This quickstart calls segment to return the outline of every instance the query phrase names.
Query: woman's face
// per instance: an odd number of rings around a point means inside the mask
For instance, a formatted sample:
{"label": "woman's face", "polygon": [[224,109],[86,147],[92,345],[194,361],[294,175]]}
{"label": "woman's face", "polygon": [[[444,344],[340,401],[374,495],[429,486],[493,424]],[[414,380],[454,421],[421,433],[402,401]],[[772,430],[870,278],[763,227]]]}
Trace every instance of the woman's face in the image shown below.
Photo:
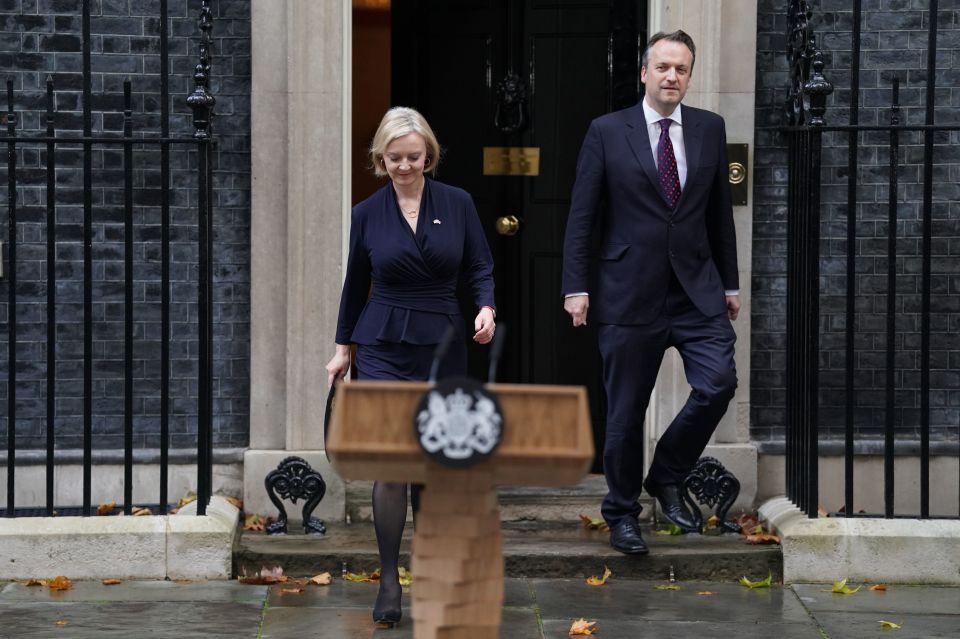
{"label": "woman's face", "polygon": [[383,155],[384,168],[393,182],[399,185],[408,185],[416,183],[422,178],[427,157],[425,140],[419,133],[412,133],[395,139],[388,144]]}

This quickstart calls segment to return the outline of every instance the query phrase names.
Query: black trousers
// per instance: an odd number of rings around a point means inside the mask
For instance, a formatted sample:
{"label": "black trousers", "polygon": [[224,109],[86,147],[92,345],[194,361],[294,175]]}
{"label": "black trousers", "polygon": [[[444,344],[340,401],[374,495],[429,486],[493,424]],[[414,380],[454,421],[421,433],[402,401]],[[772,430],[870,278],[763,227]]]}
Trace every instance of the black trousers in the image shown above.
{"label": "black trousers", "polygon": [[608,408],[603,463],[609,491],[602,504],[603,518],[612,526],[626,516],[637,516],[641,509],[638,500],[643,487],[644,416],[665,351],[674,346],[680,354],[691,392],[684,406],[658,441],[647,482],[657,485],[680,483],[697,462],[734,394],[737,384],[734,356],[735,333],[726,314],[709,317],[702,314],[689,299],[674,277],[661,314],[647,325],[601,325],[598,330]]}

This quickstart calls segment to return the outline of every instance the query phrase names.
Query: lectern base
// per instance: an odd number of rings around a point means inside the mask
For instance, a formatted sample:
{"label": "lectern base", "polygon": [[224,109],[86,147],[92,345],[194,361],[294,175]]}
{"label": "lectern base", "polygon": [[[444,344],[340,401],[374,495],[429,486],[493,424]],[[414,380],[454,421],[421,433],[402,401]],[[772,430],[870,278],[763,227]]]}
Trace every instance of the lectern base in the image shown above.
{"label": "lectern base", "polygon": [[414,535],[412,564],[413,580],[412,590],[415,639],[497,639],[502,616],[504,571],[499,512],[492,471],[488,469],[454,470],[432,465],[428,468]]}

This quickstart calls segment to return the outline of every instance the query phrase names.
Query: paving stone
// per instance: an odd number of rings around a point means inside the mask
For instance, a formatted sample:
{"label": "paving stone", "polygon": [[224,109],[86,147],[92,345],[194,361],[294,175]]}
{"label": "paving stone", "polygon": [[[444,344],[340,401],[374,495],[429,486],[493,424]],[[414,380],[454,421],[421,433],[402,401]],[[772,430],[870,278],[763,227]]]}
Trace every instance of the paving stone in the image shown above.
{"label": "paving stone", "polygon": [[[837,612],[817,613],[816,618],[829,639],[856,639],[881,636],[887,633],[895,633],[899,638],[946,639],[955,639],[960,636],[960,610],[951,615],[937,614],[890,614],[855,612]],[[893,621],[901,626],[899,630],[881,628],[880,620]]]}
{"label": "paving stone", "polygon": [[[355,583],[347,582],[337,579],[328,586],[320,586],[306,585],[303,592],[295,593],[283,592],[284,588],[290,588],[294,585],[275,585],[270,587],[268,599],[268,607],[271,611],[276,608],[362,608],[366,610],[372,610],[378,590],[378,583]],[[523,579],[506,579],[504,586],[504,606],[510,608],[533,608],[535,604],[534,593],[529,583]],[[411,609],[410,588],[405,588],[402,598],[402,604],[405,611]]]}
{"label": "paving stone", "polygon": [[[699,621],[713,623],[733,622],[744,623],[804,622],[810,620],[808,615],[792,591],[779,586],[753,590],[731,583],[678,582],[679,590],[657,590],[656,586],[666,582],[652,582],[617,580],[615,576],[602,587],[587,586],[583,580],[531,580],[543,619],[567,619],[573,617],[614,620],[627,619]],[[696,593],[709,591],[716,593],[707,597]]]}
{"label": "paving stone", "polygon": [[[287,584],[271,586],[268,598],[268,606],[270,610],[277,608],[359,608],[369,612],[372,608],[378,591],[378,583],[357,583],[345,582],[338,579],[327,586],[319,586],[307,585],[302,593],[294,593],[284,592],[284,589],[293,588],[294,584]],[[402,598],[403,609],[409,609],[410,603],[409,594],[404,594]]]}
{"label": "paving stone", "polygon": [[[193,628],[203,639],[256,637],[262,609],[262,603],[204,602],[200,603],[178,602],[45,602],[7,601],[0,606],[0,636],[21,639],[48,639],[52,637],[74,639],[128,639],[146,634],[152,639],[185,639],[185,629]],[[58,621],[67,622],[58,626]]]}
{"label": "paving stone", "polygon": [[[960,637],[960,587],[948,587],[889,585],[887,591],[868,591],[869,584],[864,586],[861,591],[853,595],[843,595],[831,593],[829,585],[819,584],[796,584],[791,587],[807,609],[813,612],[827,611],[846,612],[883,612],[912,614],[937,613],[953,610],[956,615],[956,636]],[[850,584],[854,587],[860,584]]]}
{"label": "paving stone", "polygon": [[[628,619],[605,622],[601,619],[597,625],[598,631],[597,636],[618,639],[635,638],[704,639],[710,637],[734,637],[742,639],[823,639],[814,622],[785,624],[775,623],[750,624],[746,623],[724,623],[697,621],[659,621]],[[545,620],[543,624],[543,635],[545,639],[569,639],[568,632],[573,619],[568,620]]]}
{"label": "paving stone", "polygon": [[74,581],[72,589],[64,591],[52,591],[45,587],[26,587],[18,582],[7,583],[0,591],[0,605],[6,601],[47,602],[189,602],[201,601],[213,603],[218,602],[263,602],[268,589],[264,586],[243,585],[236,581],[198,581],[182,584],[171,581],[128,581],[112,586],[103,585],[100,581]]}
{"label": "paving stone", "polygon": [[[372,637],[384,639],[411,639],[413,635],[413,622],[406,616],[395,629],[374,629],[369,608],[359,609],[346,608],[338,610],[334,609],[306,610],[299,608],[280,608],[268,610],[260,635],[261,639],[288,639],[292,637],[328,637],[340,639],[368,639]],[[523,609],[504,610],[500,636],[505,639],[542,639],[535,611]]]}

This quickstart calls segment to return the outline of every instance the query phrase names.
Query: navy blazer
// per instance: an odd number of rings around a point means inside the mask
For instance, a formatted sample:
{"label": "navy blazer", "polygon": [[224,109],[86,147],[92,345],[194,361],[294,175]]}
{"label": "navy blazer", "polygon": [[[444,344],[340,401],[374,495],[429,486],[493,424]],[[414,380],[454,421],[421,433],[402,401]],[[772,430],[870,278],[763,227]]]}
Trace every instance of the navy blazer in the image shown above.
{"label": "navy blazer", "polygon": [[[735,231],[728,179],[725,124],[718,114],[682,105],[682,120],[688,175],[677,207],[671,210],[661,189],[641,103],[598,118],[591,123],[580,152],[564,244],[562,293],[591,293],[589,317],[603,324],[641,325],[653,321],[662,312],[672,269],[692,302],[708,317],[726,312],[725,291],[739,289]],[[590,269],[597,258],[596,287],[591,287]],[[594,233],[599,233],[599,250],[595,250]]]}
{"label": "navy blazer", "polygon": [[392,183],[387,184],[353,208],[345,282],[342,291],[336,337],[336,344],[374,344],[378,342],[421,344],[438,344],[448,325],[453,322],[459,335],[463,335],[463,321],[460,315],[456,292],[459,280],[467,285],[478,308],[484,306],[494,307],[493,260],[472,199],[466,191],[427,178],[425,182],[416,232],[411,229],[401,213]]}

